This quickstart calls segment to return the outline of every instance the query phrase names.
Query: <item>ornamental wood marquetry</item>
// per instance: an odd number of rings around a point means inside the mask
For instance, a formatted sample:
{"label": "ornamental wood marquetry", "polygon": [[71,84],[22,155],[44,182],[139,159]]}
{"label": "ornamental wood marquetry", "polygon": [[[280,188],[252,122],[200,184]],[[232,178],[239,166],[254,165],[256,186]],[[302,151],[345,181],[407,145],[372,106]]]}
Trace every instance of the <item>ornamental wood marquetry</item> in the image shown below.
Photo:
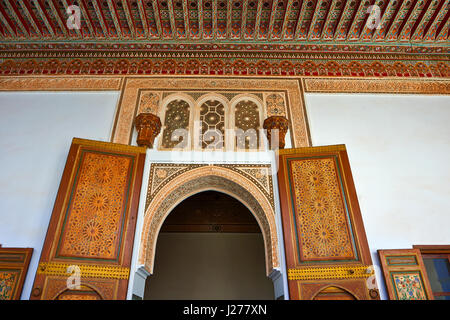
{"label": "ornamental wood marquetry", "polygon": [[[74,137],[68,156],[44,244],[30,299],[109,299],[126,299],[137,214],[146,148],[80,139]],[[73,287],[67,284],[78,284],[70,279],[76,276],[73,270],[79,270],[80,286]],[[78,266],[70,271],[69,266]]]}
{"label": "ornamental wood marquetry", "polygon": [[387,290],[390,300],[434,300],[432,291],[422,257],[419,249],[399,249],[395,250],[378,250]]}
{"label": "ornamental wood marquetry", "polygon": [[315,147],[279,150],[279,165],[278,178],[288,278],[288,282],[290,298],[294,300],[325,299],[379,299],[379,293],[375,283],[371,259],[345,145]]}

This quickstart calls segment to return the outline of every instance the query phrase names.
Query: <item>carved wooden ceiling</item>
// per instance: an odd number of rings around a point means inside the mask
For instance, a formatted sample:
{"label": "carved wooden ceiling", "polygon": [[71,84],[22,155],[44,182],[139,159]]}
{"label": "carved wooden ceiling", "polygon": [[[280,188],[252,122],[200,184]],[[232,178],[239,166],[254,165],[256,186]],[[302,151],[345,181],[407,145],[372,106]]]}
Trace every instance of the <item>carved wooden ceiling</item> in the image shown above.
{"label": "carved wooden ceiling", "polygon": [[[280,41],[290,43],[320,43],[341,44],[357,42],[367,44],[448,44],[450,21],[449,0],[411,0],[399,1],[393,0],[279,0],[155,0],[151,1],[123,0],[80,0],[76,1],[62,0],[0,0],[0,33],[2,37],[2,43],[13,42],[56,41],[97,41],[117,42],[130,41],[147,43],[156,42],[200,42],[211,41],[229,43],[279,43]],[[71,29],[67,27],[67,7],[73,4],[78,5],[81,10],[81,29]],[[380,28],[370,28],[368,9],[372,5],[377,5],[380,9]]]}
{"label": "carved wooden ceiling", "polygon": [[[28,59],[90,59],[88,63],[93,63],[94,59],[153,59],[173,59],[187,63],[188,59],[196,59],[200,64],[207,59],[213,64],[212,59],[218,59],[225,63],[235,63],[241,58],[246,64],[261,61],[280,63],[287,60],[293,63],[320,60],[326,63],[332,60],[339,63],[353,61],[389,64],[399,61],[415,64],[423,62],[428,65],[440,63],[448,66],[449,56],[450,0],[214,0],[19,0],[0,0],[0,63],[12,59],[23,62]],[[80,7],[81,25],[79,29],[70,29],[67,25],[68,14],[67,9],[71,4]],[[374,5],[379,9],[379,27],[373,29],[368,8]],[[16,67],[5,67],[13,74]]]}

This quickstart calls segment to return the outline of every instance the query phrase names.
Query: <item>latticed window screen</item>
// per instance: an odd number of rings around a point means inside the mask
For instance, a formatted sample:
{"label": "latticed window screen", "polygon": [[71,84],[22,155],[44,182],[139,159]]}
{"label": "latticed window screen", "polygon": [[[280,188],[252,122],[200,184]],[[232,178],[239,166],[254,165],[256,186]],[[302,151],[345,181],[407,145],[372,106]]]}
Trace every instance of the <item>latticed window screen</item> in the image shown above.
{"label": "latticed window screen", "polygon": [[224,107],[222,103],[216,100],[208,100],[201,105],[200,110],[201,133],[200,138],[202,149],[210,149],[215,150],[224,148],[225,126],[225,112]]}
{"label": "latticed window screen", "polygon": [[235,118],[236,140],[236,145],[238,149],[257,149],[259,145],[259,131],[260,125],[259,110],[257,105],[252,101],[244,100],[237,103],[235,107]]}
{"label": "latticed window screen", "polygon": [[166,106],[166,111],[164,123],[164,127],[162,140],[162,144],[161,144],[163,148],[185,148],[188,144],[189,121],[190,109],[189,104],[185,101],[180,99],[172,101]]}

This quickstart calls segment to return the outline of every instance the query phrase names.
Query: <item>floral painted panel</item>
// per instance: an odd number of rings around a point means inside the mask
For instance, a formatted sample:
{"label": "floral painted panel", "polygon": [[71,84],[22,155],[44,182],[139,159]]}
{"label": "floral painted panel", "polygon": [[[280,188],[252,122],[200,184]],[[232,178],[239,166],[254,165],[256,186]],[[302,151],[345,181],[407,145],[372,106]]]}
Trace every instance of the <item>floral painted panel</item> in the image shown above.
{"label": "floral painted panel", "polygon": [[420,273],[418,272],[404,273],[400,272],[396,273],[392,272],[391,275],[391,279],[395,288],[395,292],[398,300],[427,300],[426,292],[423,285],[423,281]]}
{"label": "floral painted panel", "polygon": [[10,270],[0,270],[0,300],[11,300],[13,299],[14,293],[17,283],[19,279],[19,272]]}

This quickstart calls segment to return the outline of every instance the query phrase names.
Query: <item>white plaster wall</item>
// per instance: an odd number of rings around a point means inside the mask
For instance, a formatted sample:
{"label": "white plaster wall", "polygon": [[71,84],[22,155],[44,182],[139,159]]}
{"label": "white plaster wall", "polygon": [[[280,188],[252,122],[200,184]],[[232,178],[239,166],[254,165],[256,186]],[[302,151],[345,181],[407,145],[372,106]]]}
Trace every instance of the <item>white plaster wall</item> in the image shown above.
{"label": "white plaster wall", "polygon": [[[341,94],[306,94],[305,98],[313,146],[340,144],[346,145],[371,252],[375,264],[379,265],[377,250],[410,248],[418,244],[450,244],[450,96],[391,95]],[[383,281],[377,271],[382,298],[387,299]]]}
{"label": "white plaster wall", "polygon": [[29,299],[34,278],[60,181],[73,136],[74,137],[105,141],[109,140],[119,92],[0,92],[0,243],[5,247],[32,247],[34,251],[22,294],[22,299]]}

